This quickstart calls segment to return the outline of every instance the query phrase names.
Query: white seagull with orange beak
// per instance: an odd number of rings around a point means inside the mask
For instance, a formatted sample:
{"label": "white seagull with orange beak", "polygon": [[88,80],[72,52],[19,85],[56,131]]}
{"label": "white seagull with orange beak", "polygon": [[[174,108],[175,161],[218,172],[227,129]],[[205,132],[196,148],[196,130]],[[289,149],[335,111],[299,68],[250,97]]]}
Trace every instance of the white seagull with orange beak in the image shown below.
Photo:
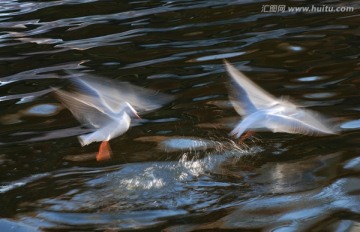
{"label": "white seagull with orange beak", "polygon": [[284,98],[276,98],[272,95],[264,90],[253,82],[247,77],[228,62],[224,60],[226,69],[231,79],[229,86],[230,94],[229,94],[231,102],[235,109],[243,118],[241,122],[229,133],[237,138],[239,138],[247,129],[258,130],[266,129],[275,132],[280,132],[297,134],[314,135],[336,134],[335,125],[331,126],[328,119],[312,111],[307,110],[302,107],[290,102]]}
{"label": "white seagull with orange beak", "polygon": [[87,74],[79,74],[74,76],[70,79],[76,87],[76,91],[72,92],[56,89],[53,90],[57,97],[72,113],[78,121],[88,127],[95,129],[92,133],[81,135],[78,137],[82,147],[93,142],[102,142],[100,146],[99,151],[96,156],[97,161],[105,160],[111,158],[111,149],[108,141],[123,134],[129,129],[132,117],[140,118],[137,112],[147,112],[159,108],[170,101],[172,97],[157,92],[132,85],[126,82],[120,82],[99,77]]}

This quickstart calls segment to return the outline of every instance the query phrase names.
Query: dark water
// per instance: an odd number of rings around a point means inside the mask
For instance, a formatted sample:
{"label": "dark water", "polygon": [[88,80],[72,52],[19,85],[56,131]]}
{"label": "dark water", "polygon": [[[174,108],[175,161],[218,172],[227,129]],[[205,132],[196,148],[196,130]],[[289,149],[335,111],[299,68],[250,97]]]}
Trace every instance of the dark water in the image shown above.
{"label": "dark water", "polygon": [[[125,230],[180,231],[359,231],[360,209],[360,138],[360,42],[358,1],[327,1],[326,6],[355,6],[355,12],[333,13],[280,13],[261,12],[263,5],[275,3],[250,1],[109,1],[91,0],[29,1],[1,0],[0,5],[0,166],[0,231],[121,231]],[[86,132],[49,91],[49,86],[65,86],[68,82],[67,70],[85,72],[120,80],[173,95],[177,98],[165,107],[147,115],[124,135],[110,141],[115,156],[108,162],[95,162],[98,144],[81,147],[76,136]],[[227,135],[231,128],[224,127],[224,121],[235,117],[240,120],[235,111],[229,106],[225,84],[227,78],[222,61],[225,57],[263,87],[275,95],[287,95],[309,108],[329,116],[340,122],[343,132],[337,136],[314,137],[287,134],[259,133],[240,146]],[[286,6],[306,6],[304,1],[293,1]]]}

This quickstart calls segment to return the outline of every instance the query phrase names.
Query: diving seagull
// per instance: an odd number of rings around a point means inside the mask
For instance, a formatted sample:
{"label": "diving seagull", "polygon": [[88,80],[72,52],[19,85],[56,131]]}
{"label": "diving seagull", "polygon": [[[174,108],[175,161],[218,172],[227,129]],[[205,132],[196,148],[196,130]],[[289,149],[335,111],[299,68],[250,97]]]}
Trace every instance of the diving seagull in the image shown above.
{"label": "diving seagull", "polygon": [[54,88],[54,92],[57,98],[62,102],[64,106],[70,110],[73,115],[79,122],[94,130],[91,133],[78,136],[80,142],[83,147],[93,142],[102,142],[96,157],[97,161],[109,159],[111,155],[109,140],[125,133],[130,127],[131,119],[135,117],[140,118],[137,113],[146,113],[161,107],[170,101],[172,97],[165,94],[135,86],[126,82],[121,82],[87,74],[75,74],[70,79],[75,87],[75,91],[66,91]]}
{"label": "diving seagull", "polygon": [[242,116],[242,120],[229,134],[238,138],[247,130],[262,130],[266,129],[274,132],[278,132],[309,135],[316,135],[337,134],[337,131],[334,126],[330,125],[329,120],[323,116],[313,111],[308,110],[287,100],[285,97],[277,98],[264,90],[239,71],[232,65],[226,61],[224,61],[228,73],[230,77],[229,90],[229,97],[232,104],[236,111]]}

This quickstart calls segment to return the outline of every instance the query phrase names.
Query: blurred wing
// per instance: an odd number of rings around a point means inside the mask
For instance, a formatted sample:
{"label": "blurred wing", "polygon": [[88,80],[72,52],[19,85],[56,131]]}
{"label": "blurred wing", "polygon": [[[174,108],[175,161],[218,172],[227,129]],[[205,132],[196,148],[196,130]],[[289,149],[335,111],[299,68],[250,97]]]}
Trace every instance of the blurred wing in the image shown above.
{"label": "blurred wing", "polygon": [[261,88],[253,82],[242,73],[236,69],[236,68],[226,61],[224,61],[227,71],[231,77],[230,86],[230,98],[233,104],[235,109],[239,114],[243,115],[251,113],[259,109],[266,108],[273,105],[279,101],[275,97]]}
{"label": "blurred wing", "polygon": [[95,93],[99,96],[100,100],[104,106],[108,107],[112,112],[117,113],[123,108],[122,104],[118,104],[121,102],[127,102],[134,107],[137,111],[148,111],[153,110],[159,108],[172,100],[170,96],[136,86],[130,84],[125,82],[119,82],[117,81],[99,77],[92,75],[86,75],[78,76],[72,80],[80,89],[89,91]]}
{"label": "blurred wing", "polygon": [[298,108],[298,113],[290,116],[278,114],[270,115],[268,117],[267,123],[267,127],[274,132],[281,132],[301,134],[308,135],[316,135],[333,134],[337,134],[337,130],[328,123],[329,120],[321,116],[314,113],[315,112],[299,109]]}
{"label": "blurred wing", "polygon": [[91,96],[97,99],[102,106],[103,110],[109,111],[111,113],[115,114],[120,112],[124,109],[125,103],[124,99],[118,98],[118,91],[116,86],[107,79],[99,77],[89,74],[76,73],[68,72],[72,76],[71,80],[78,89],[79,92],[83,92],[85,96]]}
{"label": "blurred wing", "polygon": [[54,92],[57,98],[62,102],[65,107],[69,109],[77,120],[83,124],[86,124],[94,128],[99,128],[107,124],[111,120],[112,120],[110,116],[104,112],[102,108],[98,106],[96,102],[96,98],[80,94],[67,92],[62,90],[54,89]]}
{"label": "blurred wing", "polygon": [[236,135],[237,138],[241,136],[243,133],[249,129],[253,130],[255,129],[257,130],[266,128],[267,115],[262,111],[256,111],[256,112],[245,117],[243,119],[230,133],[230,135]]}
{"label": "blurred wing", "polygon": [[118,82],[119,96],[123,97],[125,100],[127,102],[140,112],[151,111],[161,107],[169,102],[174,98],[170,96],[159,92],[132,85],[131,83],[122,82]]}

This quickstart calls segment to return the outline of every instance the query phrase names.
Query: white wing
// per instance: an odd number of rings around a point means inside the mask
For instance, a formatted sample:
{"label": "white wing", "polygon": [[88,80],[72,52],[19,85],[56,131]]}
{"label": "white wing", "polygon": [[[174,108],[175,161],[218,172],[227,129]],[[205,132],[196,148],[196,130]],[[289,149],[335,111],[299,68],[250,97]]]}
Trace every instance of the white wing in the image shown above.
{"label": "white wing", "polygon": [[120,101],[127,102],[134,107],[137,111],[150,111],[159,108],[170,101],[173,97],[154,91],[135,86],[126,82],[121,82],[91,75],[88,74],[80,76],[78,75],[71,79],[79,88],[89,93],[89,92],[96,93],[103,105],[107,107],[115,113],[119,112],[123,108],[118,106]]}
{"label": "white wing", "polygon": [[336,125],[331,126],[328,119],[317,114],[311,111],[302,109],[296,109],[297,112],[293,114],[288,114],[286,111],[282,114],[269,114],[266,123],[268,128],[274,132],[279,132],[294,133],[308,135],[338,134]]}
{"label": "white wing", "polygon": [[246,115],[251,113],[259,109],[267,108],[280,102],[279,100],[269,93],[264,90],[253,82],[251,80],[229,63],[227,61],[223,61],[225,62],[226,69],[229,74],[231,78],[230,85],[230,97],[236,111],[241,115]]}
{"label": "white wing", "polygon": [[103,126],[108,124],[112,119],[109,114],[106,113],[103,108],[99,103],[96,97],[93,97],[77,93],[71,93],[63,90],[53,89],[56,96],[65,106],[67,108],[71,111],[75,118],[83,124],[87,125],[93,128],[99,128]]}
{"label": "white wing", "polygon": [[246,130],[250,129],[252,130],[267,129],[267,125],[266,120],[267,115],[262,112],[263,111],[258,111],[244,117],[242,121],[230,132],[230,135],[235,135],[236,137],[237,138],[241,136]]}

